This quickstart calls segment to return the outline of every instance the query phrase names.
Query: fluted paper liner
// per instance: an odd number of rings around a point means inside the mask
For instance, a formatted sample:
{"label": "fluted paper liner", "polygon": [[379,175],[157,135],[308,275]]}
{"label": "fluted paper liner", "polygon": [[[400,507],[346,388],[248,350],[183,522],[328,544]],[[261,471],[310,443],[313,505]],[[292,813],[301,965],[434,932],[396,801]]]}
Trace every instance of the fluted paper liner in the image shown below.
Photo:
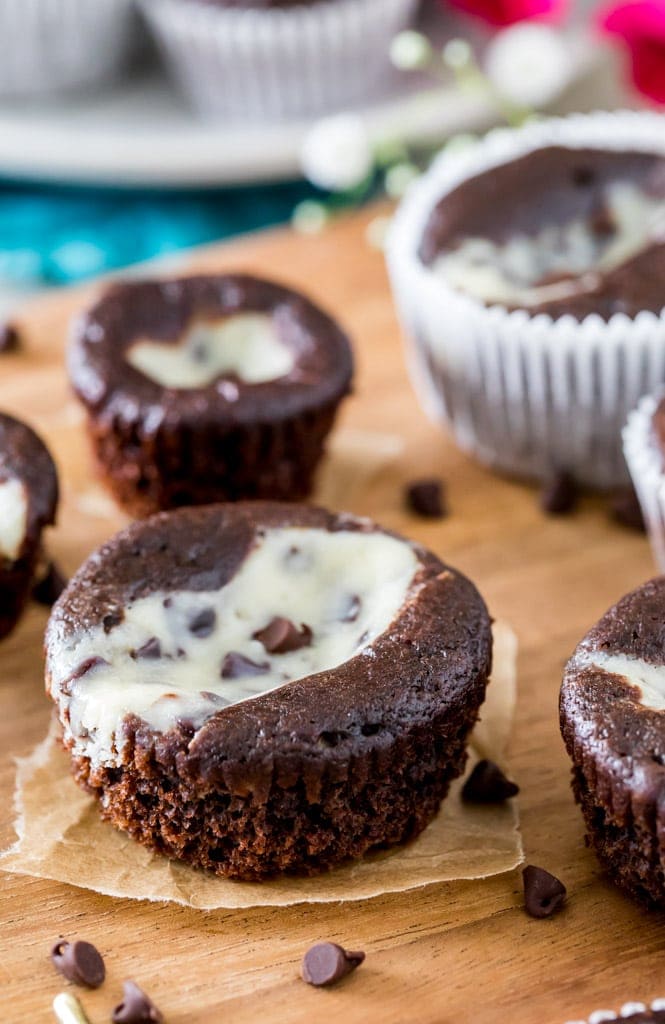
{"label": "fluted paper liner", "polygon": [[[199,909],[245,909],[253,907],[361,900],[451,880],[482,878],[510,870],[522,862],[523,854],[515,799],[498,806],[471,806],[460,800],[461,781],[455,783],[438,816],[417,840],[396,849],[367,856],[361,861],[311,878],[282,878],[260,883],[230,881],[154,854],[100,819],[95,801],[75,784],[69,772],[69,759],[57,743],[55,725],[43,742],[26,758],[18,761],[16,799],[18,841],[0,859],[0,869],[55,880],[116,897],[173,902]],[[515,700],[516,637],[507,624],[494,624],[494,670],[486,701],[472,738],[468,771],[481,756],[503,763],[512,723]]]}
{"label": "fluted paper liner", "polygon": [[456,153],[443,152],[423,178],[413,187],[397,212],[388,240],[387,258],[391,281],[408,344],[407,357],[415,388],[429,416],[451,428],[460,447],[491,467],[530,478],[547,478],[555,469],[566,469],[585,484],[606,488],[624,482],[628,476],[621,446],[621,428],[640,397],[665,382],[665,313],[641,312],[634,320],[619,312],[606,321],[594,314],[579,321],[568,315],[554,319],[546,314],[486,305],[455,289],[421,261],[418,253],[426,223],[438,201],[467,179],[547,145],[665,153],[665,117],[651,112],[622,111],[579,115],[536,123],[518,130],[496,129],[481,142]]}
{"label": "fluted paper liner", "polygon": [[630,416],[623,432],[624,454],[641,507],[656,564],[661,572],[665,573],[665,460],[653,435],[652,420],[657,407],[665,392],[661,389],[658,393],[644,397]]}

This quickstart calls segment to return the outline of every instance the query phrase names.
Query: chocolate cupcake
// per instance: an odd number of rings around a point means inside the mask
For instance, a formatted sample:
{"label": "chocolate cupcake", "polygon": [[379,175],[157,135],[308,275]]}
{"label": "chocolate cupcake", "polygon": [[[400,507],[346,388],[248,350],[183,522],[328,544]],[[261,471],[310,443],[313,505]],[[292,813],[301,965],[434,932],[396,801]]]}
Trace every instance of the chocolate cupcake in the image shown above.
{"label": "chocolate cupcake", "polygon": [[55,703],[77,781],[98,798],[101,815],[142,843],[169,856],[234,878],[257,879],[283,872],[312,873],[417,835],[436,814],[452,780],[464,770],[467,738],[483,701],[491,663],[490,619],[475,586],[429,552],[362,519],[278,503],[242,503],[164,513],[128,527],[92,556],[76,575],[54,609],[47,631],[47,688]]}
{"label": "chocolate cupcake", "polygon": [[583,1020],[569,1021],[565,1024],[665,1024],[665,999],[659,998],[654,1000],[648,1005],[642,1002],[625,1002],[618,1012],[606,1009],[596,1010]]}
{"label": "chocolate cupcake", "polygon": [[276,284],[246,276],[228,275],[127,283],[110,289],[77,323],[69,353],[69,372],[75,391],[87,409],[92,443],[102,472],[118,501],[137,516],[181,505],[240,499],[301,499],[310,493],[316,468],[342,398],[350,391],[353,366],[348,338],[328,316],[301,295]]}
{"label": "chocolate cupcake", "polygon": [[564,470],[584,484],[605,488],[623,483],[627,475],[621,447],[621,426],[641,395],[665,380],[665,299],[662,288],[665,266],[665,118],[648,112],[582,115],[497,133],[462,153],[444,154],[407,198],[397,217],[387,251],[393,284],[412,349],[414,380],[430,413],[451,426],[461,447],[496,469],[540,479]]}
{"label": "chocolate cupcake", "polygon": [[0,414],[0,639],[6,637],[16,625],[30,595],[40,561],[42,532],[45,527],[54,523],[58,499],[58,484],[55,466],[47,448],[30,427],[7,414]]}
{"label": "chocolate cupcake", "polygon": [[658,578],[637,589],[616,604],[584,638],[566,667],[560,698],[561,731],[573,765],[573,790],[584,815],[589,841],[615,881],[636,898],[665,907],[665,855],[663,841],[665,830],[665,646],[665,577]]}
{"label": "chocolate cupcake", "polygon": [[641,509],[643,518],[650,540],[655,560],[660,570],[665,573],[665,398],[662,389],[654,395],[646,395],[629,417],[623,432],[624,454]]}
{"label": "chocolate cupcake", "polygon": [[389,50],[393,37],[412,22],[419,0],[221,0],[140,0],[140,7],[174,77],[195,109],[206,115],[235,120],[266,121],[309,117],[340,109],[381,95],[389,88],[394,70],[390,67]]}

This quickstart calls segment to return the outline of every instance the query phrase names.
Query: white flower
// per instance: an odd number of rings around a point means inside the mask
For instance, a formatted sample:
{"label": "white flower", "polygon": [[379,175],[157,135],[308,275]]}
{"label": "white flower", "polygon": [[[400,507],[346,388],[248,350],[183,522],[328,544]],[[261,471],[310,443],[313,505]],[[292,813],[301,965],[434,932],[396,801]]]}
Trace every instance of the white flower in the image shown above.
{"label": "white flower", "polygon": [[432,54],[432,47],[427,37],[421,33],[414,30],[404,30],[393,39],[390,49],[390,59],[394,66],[401,70],[413,70],[425,67],[430,61]]}
{"label": "white flower", "polygon": [[368,176],[372,169],[374,161],[372,148],[366,128],[361,118],[352,114],[339,114],[318,121],[305,136],[300,153],[301,167],[306,177],[314,184],[323,189],[340,192],[350,190],[361,184]]}
{"label": "white flower", "polygon": [[419,170],[415,165],[406,161],[391,166],[387,171],[385,177],[385,189],[388,196],[393,199],[399,199],[403,197],[411,185],[419,176]]}
{"label": "white flower", "polygon": [[563,36],[550,26],[534,22],[523,22],[510,27],[498,33],[487,47],[484,63],[484,70],[491,83],[502,98],[519,106],[540,108],[554,100],[570,82],[573,71],[573,62],[569,44]]}
{"label": "white flower", "polygon": [[295,230],[303,234],[313,235],[321,232],[328,222],[328,213],[324,205],[314,200],[304,200],[297,204],[292,213],[291,223]]}

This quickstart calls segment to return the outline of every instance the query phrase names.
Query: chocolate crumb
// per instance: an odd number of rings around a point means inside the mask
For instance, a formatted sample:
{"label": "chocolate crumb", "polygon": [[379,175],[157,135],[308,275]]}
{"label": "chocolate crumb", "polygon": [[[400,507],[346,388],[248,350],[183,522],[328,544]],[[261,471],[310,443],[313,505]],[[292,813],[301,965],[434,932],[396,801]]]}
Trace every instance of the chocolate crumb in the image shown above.
{"label": "chocolate crumb", "polygon": [[123,984],[123,1001],[113,1009],[112,1016],[113,1024],[163,1024],[163,1015],[143,990],[133,980],[126,980]]}
{"label": "chocolate crumb", "polygon": [[560,471],[545,484],[541,492],[540,503],[543,512],[550,515],[565,515],[573,512],[579,502],[579,488],[571,474],[566,471]]}
{"label": "chocolate crumb", "polygon": [[442,481],[436,478],[428,478],[414,481],[406,487],[406,501],[409,508],[415,514],[425,518],[443,518],[448,514],[448,510],[445,495],[445,489]]}
{"label": "chocolate crumb", "polygon": [[47,607],[51,607],[60,596],[64,590],[67,584],[67,580],[54,562],[50,562],[45,575],[33,586],[32,595],[33,600],[38,603]]}
{"label": "chocolate crumb", "polygon": [[249,676],[259,675],[267,673],[270,669],[270,665],[266,663],[258,663],[243,655],[238,652],[232,652],[227,653],[223,661],[221,671],[221,677],[225,679],[234,679]]}
{"label": "chocolate crumb", "polygon": [[109,613],[103,618],[102,623],[105,634],[109,634],[117,625],[121,624],[124,618],[124,613],[122,609],[118,609]]}
{"label": "chocolate crumb", "polygon": [[211,607],[203,609],[194,616],[189,623],[189,630],[195,637],[203,639],[211,635],[214,630],[217,616],[214,608]]}
{"label": "chocolate crumb", "polygon": [[20,350],[21,346],[21,338],[20,333],[16,325],[9,322],[6,322],[0,326],[0,353],[5,354],[14,353]]}
{"label": "chocolate crumb", "polygon": [[158,638],[152,637],[139,648],[129,653],[133,659],[159,659],[162,655],[161,644]]}
{"label": "chocolate crumb", "polygon": [[499,803],[518,794],[519,790],[518,785],[508,779],[498,765],[489,760],[485,759],[477,763],[463,786],[462,793],[462,799],[470,803],[489,804]]}
{"label": "chocolate crumb", "polygon": [[52,947],[51,954],[52,961],[57,970],[68,980],[76,984],[90,988],[99,988],[105,980],[105,965],[101,955],[94,945],[85,941],[76,941],[72,944],[62,938]]}
{"label": "chocolate crumb", "polygon": [[317,987],[321,987],[334,984],[361,965],[365,958],[365,953],[346,951],[340,946],[331,942],[324,942],[313,945],[306,953],[301,964],[301,976],[307,983]]}
{"label": "chocolate crumb", "polygon": [[626,487],[615,492],[610,499],[610,513],[613,520],[620,524],[638,532],[646,533],[646,527],[640,503],[635,491],[632,487]]}
{"label": "chocolate crumb", "polygon": [[525,910],[531,916],[537,918],[545,918],[550,916],[561,908],[564,902],[567,891],[562,882],[546,870],[532,865],[527,865],[523,870],[523,879],[525,898]]}
{"label": "chocolate crumb", "polygon": [[275,654],[289,653],[310,645],[312,640],[312,630],[306,625],[302,624],[299,630],[291,620],[281,617],[274,617],[267,626],[253,634],[253,638],[262,643],[268,653]]}

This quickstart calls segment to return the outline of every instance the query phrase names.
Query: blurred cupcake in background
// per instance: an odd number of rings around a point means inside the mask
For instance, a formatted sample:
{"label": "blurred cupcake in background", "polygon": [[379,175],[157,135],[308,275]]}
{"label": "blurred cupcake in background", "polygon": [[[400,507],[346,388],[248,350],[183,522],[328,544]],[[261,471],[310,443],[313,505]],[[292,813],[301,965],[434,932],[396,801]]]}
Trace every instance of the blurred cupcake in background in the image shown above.
{"label": "blurred cupcake in background", "polygon": [[273,120],[321,114],[378,94],[390,74],[389,49],[393,37],[411,22],[419,0],[139,0],[140,6],[174,76],[193,106],[203,114],[236,119]]}
{"label": "blurred cupcake in background", "polygon": [[564,470],[583,484],[607,489],[627,479],[620,429],[641,396],[665,381],[665,117],[651,112],[619,112],[581,115],[529,124],[521,129],[496,131],[462,151],[444,152],[408,194],[396,216],[388,242],[387,255],[392,284],[409,346],[409,359],[417,391],[430,414],[451,428],[460,446],[492,468],[539,480]]}
{"label": "blurred cupcake in background", "polygon": [[656,393],[644,396],[629,417],[623,432],[623,439],[625,458],[640,505],[656,562],[660,571],[665,573],[665,388],[661,388]]}
{"label": "blurred cupcake in background", "polygon": [[0,38],[4,44],[0,65],[0,96],[17,97],[41,95],[87,87],[113,79],[124,67],[132,50],[136,28],[134,0],[0,0]]}

